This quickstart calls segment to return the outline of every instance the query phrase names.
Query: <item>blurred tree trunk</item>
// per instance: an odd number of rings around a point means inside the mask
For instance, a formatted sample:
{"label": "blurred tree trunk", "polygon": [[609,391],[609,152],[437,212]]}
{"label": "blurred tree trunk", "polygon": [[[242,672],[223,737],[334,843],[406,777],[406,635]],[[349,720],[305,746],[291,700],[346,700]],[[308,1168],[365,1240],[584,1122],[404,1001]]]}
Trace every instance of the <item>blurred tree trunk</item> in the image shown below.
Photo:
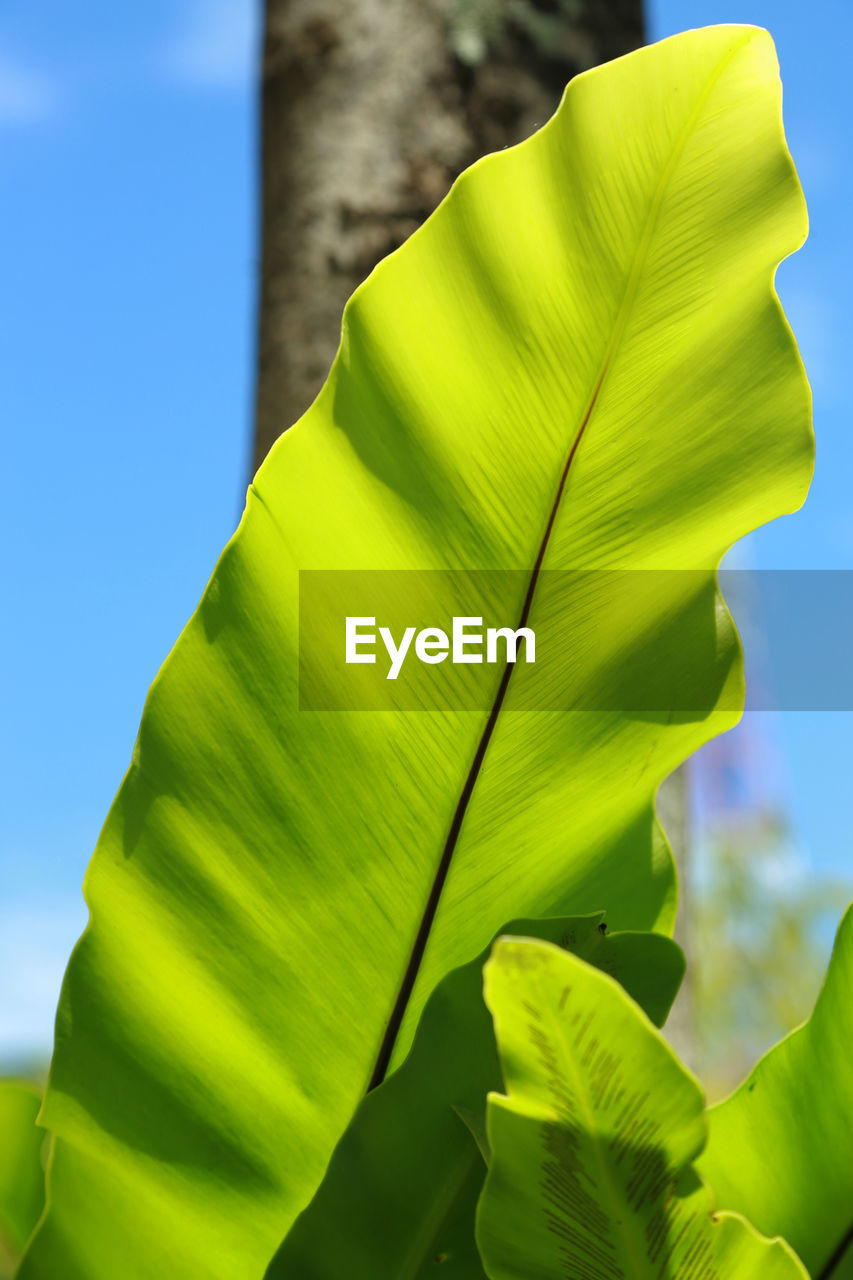
{"label": "blurred tree trunk", "polygon": [[644,40],[642,0],[267,0],[263,64],[262,133],[262,250],[256,427],[253,470],[259,465],[275,438],[305,411],[321,387],[338,345],[341,313],[346,299],[382,257],[399,245],[438,204],[459,172],[482,154],[519,142],[552,115],[566,82],[579,71],[638,47]]}

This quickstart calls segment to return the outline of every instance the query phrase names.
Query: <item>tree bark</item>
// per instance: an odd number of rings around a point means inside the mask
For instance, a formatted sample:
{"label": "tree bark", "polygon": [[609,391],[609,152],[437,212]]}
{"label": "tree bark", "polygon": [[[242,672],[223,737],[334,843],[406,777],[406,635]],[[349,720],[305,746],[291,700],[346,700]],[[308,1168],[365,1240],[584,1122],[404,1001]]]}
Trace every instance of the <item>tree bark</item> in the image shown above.
{"label": "tree bark", "polygon": [[458,173],[480,155],[521,141],[552,115],[566,82],[577,72],[639,46],[644,40],[642,0],[267,0],[262,90],[262,250],[254,469],[258,466],[277,436],[300,417],[319,391],[337,348],[344,302],[375,264],[408,237],[444,196]]}

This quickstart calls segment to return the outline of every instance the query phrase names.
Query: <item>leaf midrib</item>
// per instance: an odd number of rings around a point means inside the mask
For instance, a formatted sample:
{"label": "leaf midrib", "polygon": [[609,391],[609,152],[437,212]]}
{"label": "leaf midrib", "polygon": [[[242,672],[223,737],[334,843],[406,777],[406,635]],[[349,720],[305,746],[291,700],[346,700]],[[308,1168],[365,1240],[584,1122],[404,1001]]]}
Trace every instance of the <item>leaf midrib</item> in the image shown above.
{"label": "leaf midrib", "polygon": [[644,1254],[642,1243],[638,1243],[636,1232],[636,1216],[620,1183],[614,1179],[610,1163],[607,1158],[596,1117],[596,1108],[587,1091],[586,1080],[578,1070],[566,1033],[565,1023],[554,1014],[546,992],[542,1004],[547,1010],[558,1039],[563,1048],[563,1057],[573,1084],[599,1170],[602,1197],[608,1201],[611,1223],[615,1226],[622,1224],[623,1246],[620,1250],[623,1258],[631,1268],[635,1280],[646,1280],[648,1273],[643,1271]]}
{"label": "leaf midrib", "polygon": [[[751,29],[744,38],[728,50],[708,80],[681,129],[658,181],[637,246],[609,343],[596,376],[586,407],[569,449],[529,581],[528,588],[516,629],[526,626],[542,566],[573,462],[623,337],[629,319],[665,192],[693,128],[710,95],[729,63],[754,37]],[[420,968],[467,810],[504,702],[514,667],[507,660],[496,695],[461,791],[400,987],[385,1030],[367,1088],[368,1093],[384,1080]]]}

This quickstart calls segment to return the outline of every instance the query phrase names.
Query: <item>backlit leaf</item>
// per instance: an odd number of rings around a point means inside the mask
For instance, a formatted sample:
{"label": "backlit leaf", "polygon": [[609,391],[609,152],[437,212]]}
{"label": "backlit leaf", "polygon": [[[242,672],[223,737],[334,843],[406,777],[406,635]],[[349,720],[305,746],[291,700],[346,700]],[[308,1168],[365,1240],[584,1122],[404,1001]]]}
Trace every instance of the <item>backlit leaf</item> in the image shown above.
{"label": "backlit leaf", "polygon": [[[653,796],[663,776],[739,712],[742,679],[733,628],[715,596],[715,565],[734,539],[803,501],[812,461],[808,387],[771,283],[776,264],[805,237],[805,206],[781,132],[777,63],[769,35],[743,26],[691,32],[576,78],[554,119],[525,144],[475,164],[423,228],[374,272],[346,307],[340,352],[318,401],[274,449],[254,480],[241,526],[220,560],[203,600],[150,690],[130,768],[108,818],[84,886],[92,918],[66,973],[43,1120],[57,1134],[48,1212],[23,1265],[21,1280],[142,1280],[161,1274],[208,1280],[254,1280],[320,1183],[330,1157],[367,1088],[404,1059],[426,999],[446,972],[475,958],[506,919],[605,910],[612,929],[670,929],[676,896],[670,854],[653,820]],[[457,571],[475,571],[465,608],[505,627],[527,620],[543,652],[534,665],[424,668],[419,681],[386,682],[379,668],[343,664],[346,572],[360,570],[363,607],[395,571],[394,613],[445,625],[460,603]],[[332,713],[321,706],[379,691],[387,711]],[[443,670],[467,709],[429,709]],[[300,646],[300,572],[322,570],[301,585],[315,604]]]}
{"label": "backlit leaf", "polygon": [[547,943],[509,938],[499,940],[486,967],[485,997],[492,1013],[508,1096],[490,1095],[487,1126],[492,1158],[477,1217],[477,1240],[489,1280],[700,1280],[807,1280],[807,1273],[785,1243],[761,1238],[744,1219],[731,1215],[714,1216],[711,1194],[691,1167],[707,1137],[702,1090],[639,1008],[613,980],[566,952]]}

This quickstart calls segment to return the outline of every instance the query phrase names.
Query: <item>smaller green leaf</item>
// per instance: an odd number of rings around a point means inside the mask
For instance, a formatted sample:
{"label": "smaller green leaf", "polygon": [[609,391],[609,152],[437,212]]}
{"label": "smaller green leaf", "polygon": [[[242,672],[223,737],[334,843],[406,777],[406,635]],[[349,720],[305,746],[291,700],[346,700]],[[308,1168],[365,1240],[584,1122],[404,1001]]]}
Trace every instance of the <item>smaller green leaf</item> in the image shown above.
{"label": "smaller green leaf", "polygon": [[[439,1268],[442,1280],[483,1280],[474,1238],[475,1209],[484,1176],[484,1116],[486,1093],[502,1084],[491,1022],[482,998],[482,968],[489,951],[446,976],[428,1001],[409,1057],[385,1083],[365,1098],[332,1158],[323,1183],[307,1210],[298,1218],[267,1271],[268,1279],[330,1280],[338,1276],[351,1280],[421,1280]],[[684,960],[679,948],[667,937],[650,933],[603,934],[603,914],[580,917],[516,921],[507,927],[510,931],[541,936],[579,953],[622,980],[659,1023],[664,1020],[683,976]]]}
{"label": "smaller green leaf", "polygon": [[0,1080],[0,1238],[15,1257],[20,1254],[40,1215],[44,1204],[44,1170],[42,1162],[42,1148],[46,1138],[45,1131],[36,1127],[36,1119],[40,1106],[39,1090],[30,1083],[14,1080]]}
{"label": "smaller green leaf", "polygon": [[704,1098],[698,1085],[640,1009],[610,977],[554,945],[528,939],[500,938],[486,967],[486,1001],[492,1013],[508,1096],[490,1094],[486,1126],[493,1156],[477,1215],[477,1242],[490,1280],[678,1280],[798,1280],[808,1275],[785,1242],[763,1239],[742,1217],[712,1214],[711,1194],[691,1166],[705,1143]]}
{"label": "smaller green leaf", "polygon": [[849,907],[840,926],[826,980],[810,1020],[767,1053],[739,1089],[709,1112],[709,1142],[698,1166],[723,1207],[747,1214],[762,1231],[784,1234],[817,1280],[851,1280],[853,1273],[853,1071],[853,906]]}

